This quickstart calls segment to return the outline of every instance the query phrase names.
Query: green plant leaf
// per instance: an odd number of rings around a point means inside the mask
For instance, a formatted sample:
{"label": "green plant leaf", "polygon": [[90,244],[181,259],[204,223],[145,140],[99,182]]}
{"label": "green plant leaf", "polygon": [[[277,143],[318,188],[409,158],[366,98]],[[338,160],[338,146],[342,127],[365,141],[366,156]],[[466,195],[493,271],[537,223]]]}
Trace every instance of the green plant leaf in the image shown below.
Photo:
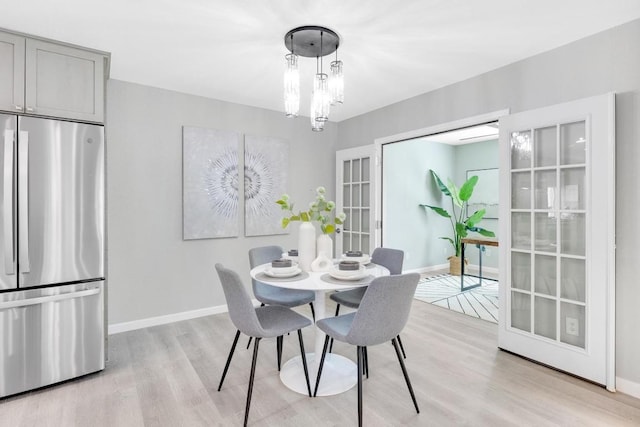
{"label": "green plant leaf", "polygon": [[309,213],[307,212],[301,212],[300,215],[300,220],[303,221],[307,222],[310,221]]}
{"label": "green plant leaf", "polygon": [[455,250],[455,242],[449,237],[438,237],[441,239],[448,240],[454,247]]}
{"label": "green plant leaf", "polygon": [[281,221],[282,228],[286,228],[290,222],[290,219],[288,218],[282,218],[282,223]]}
{"label": "green plant leaf", "polygon": [[451,218],[451,215],[444,209],[440,207],[423,204],[420,204],[420,206],[425,207],[427,207],[431,209],[440,215],[446,218]]}
{"label": "green plant leaf", "polygon": [[484,209],[480,209],[475,212],[467,219],[466,224],[469,228],[473,227],[484,217],[486,210]]}
{"label": "green plant leaf", "polygon": [[492,231],[477,227],[475,227],[473,231],[478,233],[486,237],[495,237],[495,233]]}
{"label": "green plant leaf", "polygon": [[452,196],[450,189],[445,185],[437,174],[434,170],[430,170],[434,180],[442,193],[448,196]]}
{"label": "green plant leaf", "polygon": [[478,176],[473,175],[465,182],[460,189],[459,193],[459,197],[461,201],[468,201],[473,193],[475,185],[478,181]]}
{"label": "green plant leaf", "polygon": [[456,225],[456,234],[461,237],[463,238],[467,236],[467,228],[465,224],[457,222]]}
{"label": "green plant leaf", "polygon": [[448,179],[448,185],[451,192],[451,197],[455,205],[461,208],[463,207],[462,201],[461,201],[458,188],[457,187],[454,182],[450,180],[452,179]]}
{"label": "green plant leaf", "polygon": [[288,219],[291,221],[298,221],[300,220],[300,216],[298,215],[293,215]]}
{"label": "green plant leaf", "polygon": [[285,205],[288,203],[282,200],[278,200],[274,203],[276,203],[280,205]]}
{"label": "green plant leaf", "polygon": [[335,224],[336,224],[340,225],[344,223],[340,220],[340,219],[336,217],[335,220]]}

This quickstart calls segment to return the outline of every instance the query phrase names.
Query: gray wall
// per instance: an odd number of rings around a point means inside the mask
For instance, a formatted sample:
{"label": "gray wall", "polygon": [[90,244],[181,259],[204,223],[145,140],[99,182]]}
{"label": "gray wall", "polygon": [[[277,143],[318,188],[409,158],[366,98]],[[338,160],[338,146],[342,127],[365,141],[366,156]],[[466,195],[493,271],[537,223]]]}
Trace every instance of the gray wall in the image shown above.
{"label": "gray wall", "polygon": [[382,210],[383,230],[382,243],[384,247],[399,248],[405,251],[404,269],[415,269],[427,266],[446,264],[448,256],[453,254],[451,243],[438,237],[452,235],[451,226],[448,220],[429,210],[425,214],[425,209],[418,206],[420,203],[441,206],[445,201],[434,184],[428,171],[433,168],[442,177],[455,176],[455,147],[419,138],[383,146],[383,195]]}
{"label": "gray wall", "polygon": [[640,234],[640,223],[636,219],[640,204],[640,176],[638,169],[640,156],[640,19],[629,23],[470,79],[386,107],[340,123],[338,129],[338,144],[340,149],[373,143],[375,139],[507,108],[513,113],[610,92],[616,92],[616,119],[617,203],[616,314],[617,324],[616,355],[617,375],[627,380],[640,383],[640,341],[637,335],[637,325],[639,321],[640,291],[637,276],[637,238]]}
{"label": "gray wall", "polygon": [[182,125],[237,131],[247,134],[286,138],[290,143],[289,195],[303,207],[314,198],[316,186],[325,185],[331,198],[334,194],[336,124],[328,123],[323,133],[311,132],[307,118],[286,119],[282,113],[218,101],[114,80],[108,82],[107,129],[108,264],[109,296],[109,324],[118,323],[226,304],[214,267],[217,261],[238,271],[249,284],[248,250],[252,247],[268,244],[278,244],[295,248],[297,240],[297,223],[292,228],[290,235],[182,241]]}

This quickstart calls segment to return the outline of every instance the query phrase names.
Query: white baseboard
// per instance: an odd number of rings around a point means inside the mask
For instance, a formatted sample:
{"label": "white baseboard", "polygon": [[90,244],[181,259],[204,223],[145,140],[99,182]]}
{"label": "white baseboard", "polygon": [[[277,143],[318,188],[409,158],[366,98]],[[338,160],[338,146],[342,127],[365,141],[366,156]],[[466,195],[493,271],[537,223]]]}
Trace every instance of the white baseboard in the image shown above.
{"label": "white baseboard", "polygon": [[[417,272],[418,273],[426,273],[430,272],[444,269],[448,270],[450,264],[446,263],[447,264],[443,264],[425,267],[418,268],[416,269],[404,270],[403,273]],[[495,275],[499,275],[499,269],[492,267],[483,267],[483,273],[490,273]],[[479,269],[478,265],[468,264],[470,265],[465,266],[465,271],[472,271],[473,273],[477,273]]]}
{"label": "white baseboard", "polygon": [[635,382],[618,377],[616,377],[616,391],[629,395],[636,398],[640,398],[640,383]]}
{"label": "white baseboard", "polygon": [[[126,322],[111,324],[108,327],[108,333],[109,335],[155,326],[212,315],[229,312],[228,311],[227,305],[219,305],[205,308],[159,316]],[[255,307],[261,304],[254,299],[252,301]]]}
{"label": "white baseboard", "polygon": [[412,272],[421,273],[426,273],[438,270],[447,269],[449,268],[449,263],[444,264],[425,267],[423,267],[415,269],[403,270],[403,273],[414,273]]}

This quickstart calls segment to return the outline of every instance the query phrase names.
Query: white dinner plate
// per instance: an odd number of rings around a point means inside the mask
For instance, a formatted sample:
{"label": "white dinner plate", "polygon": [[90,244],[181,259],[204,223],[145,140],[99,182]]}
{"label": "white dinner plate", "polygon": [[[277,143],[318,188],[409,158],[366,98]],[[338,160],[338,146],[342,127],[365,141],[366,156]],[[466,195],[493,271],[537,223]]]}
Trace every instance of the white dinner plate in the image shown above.
{"label": "white dinner plate", "polygon": [[359,280],[365,277],[369,274],[365,269],[362,268],[358,270],[341,270],[335,269],[328,271],[329,275],[335,279],[342,280],[347,280],[352,281]]}
{"label": "white dinner plate", "polygon": [[272,268],[267,268],[264,270],[264,274],[270,277],[279,278],[287,278],[295,276],[301,273],[301,269],[297,267],[294,270],[290,271],[283,272],[271,269]]}

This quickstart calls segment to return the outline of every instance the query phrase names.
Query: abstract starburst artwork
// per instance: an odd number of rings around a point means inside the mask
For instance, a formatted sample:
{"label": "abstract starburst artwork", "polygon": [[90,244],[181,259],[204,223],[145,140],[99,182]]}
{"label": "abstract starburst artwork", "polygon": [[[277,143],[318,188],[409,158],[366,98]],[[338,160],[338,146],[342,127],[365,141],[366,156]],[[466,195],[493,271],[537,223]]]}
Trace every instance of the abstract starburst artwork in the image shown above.
{"label": "abstract starburst artwork", "polygon": [[211,238],[236,237],[239,233],[239,174],[238,149],[241,135],[235,132],[183,126],[183,236],[185,240]]}
{"label": "abstract starburst artwork", "polygon": [[281,209],[275,202],[287,189],[287,181],[289,164],[288,160],[289,146],[287,142],[277,138],[245,135],[244,172],[245,226],[245,236],[251,236],[285,234],[289,231],[281,227]]}

